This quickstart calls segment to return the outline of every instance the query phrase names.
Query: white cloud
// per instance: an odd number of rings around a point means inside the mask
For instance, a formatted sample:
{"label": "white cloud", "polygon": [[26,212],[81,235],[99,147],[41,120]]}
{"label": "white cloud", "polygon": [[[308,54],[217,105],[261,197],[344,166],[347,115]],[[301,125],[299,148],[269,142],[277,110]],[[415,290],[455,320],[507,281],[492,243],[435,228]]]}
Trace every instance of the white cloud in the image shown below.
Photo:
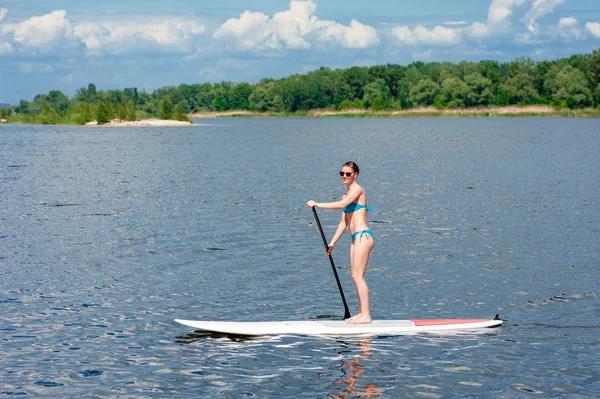
{"label": "white cloud", "polygon": [[20,44],[31,47],[42,47],[50,44],[53,42],[60,42],[67,38],[72,37],[72,27],[68,19],[65,18],[67,13],[63,10],[59,10],[42,16],[33,17],[18,25],[14,29],[14,41]]}
{"label": "white cloud", "polygon": [[274,37],[275,32],[270,26],[270,21],[268,16],[260,12],[255,12],[245,11],[238,19],[232,18],[226,21],[213,35],[214,38],[219,40],[226,39],[231,39],[239,50],[263,49],[282,49],[282,44]]}
{"label": "white cloud", "polygon": [[276,34],[274,39],[284,43],[287,48],[294,49],[307,49],[312,46],[303,38],[313,30],[318,21],[317,17],[313,16],[317,8],[316,4],[311,1],[292,1],[290,4],[290,9],[282,12],[276,13],[272,19],[272,24],[276,29]]}
{"label": "white cloud", "polygon": [[572,17],[564,17],[559,20],[559,25],[558,23],[559,28],[570,28],[578,25],[578,22],[576,18]]}
{"label": "white cloud", "polygon": [[114,55],[123,54],[155,52],[163,52],[186,53],[193,51],[195,47],[196,39],[205,32],[205,27],[196,20],[166,18],[159,21],[149,20],[127,21],[104,21],[92,23],[82,23],[75,26],[74,33],[86,46],[88,55],[110,54]]}
{"label": "white cloud", "polygon": [[564,0],[535,0],[535,1],[532,7],[525,15],[523,19],[527,24],[527,29],[534,35],[539,35],[539,25],[537,21],[544,16],[552,13],[556,7],[564,2]]}
{"label": "white cloud", "polygon": [[205,32],[205,28],[197,19],[184,17],[170,17],[149,19],[119,20],[73,23],[67,17],[66,10],[57,10],[45,15],[33,17],[20,23],[0,25],[0,41],[1,53],[13,53],[12,49],[22,55],[31,56],[38,54],[49,54],[63,56],[75,51],[81,54],[87,49],[87,55],[147,53],[176,52],[193,52],[198,38]]}
{"label": "white cloud", "polygon": [[351,21],[350,26],[346,26],[333,21],[320,20],[314,15],[317,5],[311,0],[291,0],[288,10],[274,14],[272,18],[263,13],[246,11],[238,18],[231,18],[224,23],[214,32],[213,37],[218,40],[228,41],[236,48],[242,51],[255,50],[259,51],[288,49],[293,50],[304,50],[312,48],[314,44],[322,45],[333,44],[346,48],[364,48],[379,44],[379,40],[376,30],[355,20]]}
{"label": "white cloud", "polygon": [[561,37],[565,39],[579,39],[583,37],[582,32],[579,27],[579,23],[577,19],[573,17],[564,17],[559,20],[558,27],[558,32]]}
{"label": "white cloud", "polygon": [[[0,25],[0,56],[5,55],[12,54],[14,51],[13,46],[8,42],[8,38],[3,38],[3,36],[10,32],[9,30],[4,27]],[[8,12],[7,8],[0,8],[0,23],[4,19]]]}
{"label": "white cloud", "polygon": [[432,46],[453,48],[459,44],[461,53],[465,54],[469,48],[475,48],[488,49],[494,47],[516,44],[529,46],[555,43],[589,40],[592,36],[600,37],[600,24],[592,22],[587,23],[584,28],[581,23],[572,17],[562,15],[557,24],[548,24],[547,16],[552,14],[566,0],[489,0],[489,8],[486,20],[467,24],[461,21],[446,21],[443,26],[437,26],[433,28],[420,25],[414,26],[397,26],[391,29],[391,36],[398,45],[418,47],[416,51],[423,51]]}
{"label": "white cloud", "polygon": [[345,48],[352,48],[357,49],[370,47],[379,44],[380,40],[375,29],[370,26],[361,23],[353,18],[349,27],[341,24],[329,21],[320,21],[317,25],[320,29],[318,35],[318,42],[324,44],[332,42],[337,44]]}
{"label": "white cloud", "polygon": [[437,46],[451,46],[460,43],[461,39],[460,34],[460,30],[452,29],[441,26],[437,26],[430,30],[421,25],[419,25],[411,31],[407,26],[396,27],[391,31],[395,39],[402,44],[409,45],[416,45],[421,44]]}
{"label": "white cloud", "polygon": [[76,51],[81,47],[81,43],[73,34],[73,29],[71,23],[66,17],[66,11],[62,10],[58,10],[45,15],[32,17],[20,23],[4,24],[0,25],[0,36],[4,36],[4,40],[13,49],[12,53],[28,56],[45,55],[60,56],[70,52]]}
{"label": "white cloud", "polygon": [[510,18],[513,14],[514,9],[523,4],[529,0],[492,0],[488,10],[488,18],[486,23],[476,22],[467,28],[465,29],[465,33],[472,38],[480,39],[495,34],[501,34],[507,32],[510,27]]}
{"label": "white cloud", "polygon": [[599,38],[600,38],[600,23],[594,22],[587,22],[585,26],[587,31],[591,33],[594,37]]}
{"label": "white cloud", "polygon": [[465,31],[466,35],[472,38],[477,39],[482,39],[486,37],[490,34],[490,30],[486,24],[480,22],[476,22],[472,24],[472,25],[465,29]]}
{"label": "white cloud", "polygon": [[507,27],[508,20],[513,13],[513,9],[521,5],[528,0],[492,0],[488,12],[488,25],[494,28],[498,28],[503,29]]}
{"label": "white cloud", "polygon": [[410,29],[406,26],[399,26],[392,29],[392,34],[396,40],[402,44],[411,45],[417,45],[417,40],[415,36]]}
{"label": "white cloud", "polygon": [[460,42],[460,37],[456,30],[451,29],[441,26],[437,26],[432,30],[427,29],[422,26],[418,26],[418,27],[414,29],[413,33],[416,34],[417,38],[424,43],[428,44],[441,45],[454,45]]}

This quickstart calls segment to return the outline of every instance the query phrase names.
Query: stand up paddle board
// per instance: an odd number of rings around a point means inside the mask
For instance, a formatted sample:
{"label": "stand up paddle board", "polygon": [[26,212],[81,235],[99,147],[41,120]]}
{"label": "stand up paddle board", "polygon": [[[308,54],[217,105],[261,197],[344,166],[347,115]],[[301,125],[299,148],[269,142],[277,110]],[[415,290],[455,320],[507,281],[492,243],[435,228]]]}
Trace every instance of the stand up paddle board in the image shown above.
{"label": "stand up paddle board", "polygon": [[175,319],[175,322],[206,332],[248,336],[271,335],[328,335],[332,336],[351,335],[396,335],[417,332],[432,332],[476,329],[496,327],[502,325],[502,320],[497,316],[493,319],[436,319],[414,320],[377,320],[367,324],[350,324],[344,321],[333,321],[329,320],[313,321],[239,322],[199,321]]}

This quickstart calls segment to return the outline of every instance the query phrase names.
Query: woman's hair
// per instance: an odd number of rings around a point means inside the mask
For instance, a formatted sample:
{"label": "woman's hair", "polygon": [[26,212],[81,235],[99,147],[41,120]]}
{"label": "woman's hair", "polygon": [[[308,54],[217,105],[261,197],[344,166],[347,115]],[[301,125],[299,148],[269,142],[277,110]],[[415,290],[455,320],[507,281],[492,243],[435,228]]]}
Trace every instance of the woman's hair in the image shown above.
{"label": "woman's hair", "polygon": [[357,176],[359,175],[360,171],[359,167],[356,163],[352,161],[348,161],[341,166],[344,167],[349,167],[353,169],[356,172]]}

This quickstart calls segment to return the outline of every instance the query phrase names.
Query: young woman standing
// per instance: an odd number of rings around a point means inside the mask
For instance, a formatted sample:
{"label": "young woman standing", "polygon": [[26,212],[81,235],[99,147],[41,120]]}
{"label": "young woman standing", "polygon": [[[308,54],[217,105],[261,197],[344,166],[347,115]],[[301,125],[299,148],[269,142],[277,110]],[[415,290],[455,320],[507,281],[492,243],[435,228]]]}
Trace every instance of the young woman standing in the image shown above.
{"label": "young woman standing", "polygon": [[360,312],[346,320],[349,323],[356,324],[371,323],[369,299],[369,290],[365,278],[365,274],[368,264],[369,256],[374,245],[374,236],[367,224],[367,212],[371,210],[371,206],[367,206],[367,198],[365,190],[356,181],[359,174],[359,168],[356,163],[349,161],[342,166],[340,175],[347,188],[347,192],[339,202],[316,202],[312,200],[307,202],[307,206],[328,209],[342,209],[341,220],[335,233],[328,246],[327,256],[332,252],[337,242],[346,229],[350,231],[352,242],[350,246],[350,259],[352,279],[355,285],[360,307]]}

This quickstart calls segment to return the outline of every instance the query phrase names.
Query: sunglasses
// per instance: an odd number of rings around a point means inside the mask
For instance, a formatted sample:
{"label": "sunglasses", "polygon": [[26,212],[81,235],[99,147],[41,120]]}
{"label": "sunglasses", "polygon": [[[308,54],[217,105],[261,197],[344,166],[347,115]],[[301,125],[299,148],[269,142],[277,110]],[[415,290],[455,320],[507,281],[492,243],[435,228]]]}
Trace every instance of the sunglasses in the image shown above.
{"label": "sunglasses", "polygon": [[346,177],[348,177],[352,176],[352,173],[350,172],[346,172],[340,171],[339,173],[342,178],[345,174]]}

